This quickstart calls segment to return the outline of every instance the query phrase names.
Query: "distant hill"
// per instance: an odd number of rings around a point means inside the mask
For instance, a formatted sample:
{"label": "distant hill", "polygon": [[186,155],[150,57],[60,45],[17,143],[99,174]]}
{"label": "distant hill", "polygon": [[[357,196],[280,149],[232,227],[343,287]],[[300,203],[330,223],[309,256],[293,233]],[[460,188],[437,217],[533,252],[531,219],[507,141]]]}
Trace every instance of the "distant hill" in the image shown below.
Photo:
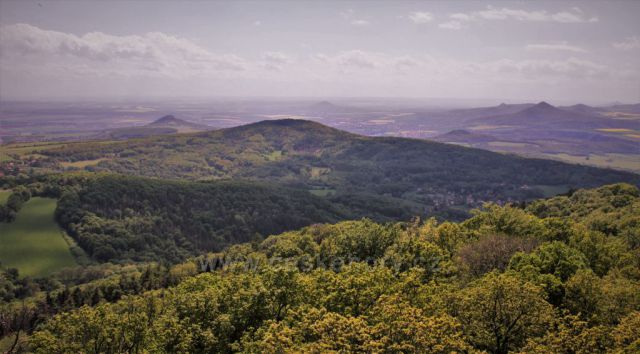
{"label": "distant hill", "polygon": [[176,118],[172,115],[166,115],[150,123],[143,126],[114,129],[105,133],[106,137],[114,139],[125,139],[146,137],[156,135],[161,135],[181,133],[190,133],[215,129],[205,125],[199,124]]}
{"label": "distant hill", "polygon": [[328,101],[321,101],[310,105],[302,109],[303,113],[310,115],[317,115],[321,116],[326,115],[330,115],[343,113],[347,113],[360,112],[360,110],[354,107],[350,107],[340,106],[332,103]]}
{"label": "distant hill", "polygon": [[510,104],[502,103],[497,106],[462,109],[448,111],[447,115],[451,117],[456,117],[463,118],[464,121],[477,118],[489,117],[494,116],[498,116],[508,114],[516,113],[528,108],[529,108],[535,105],[530,103],[516,104]]}
{"label": "distant hill", "polygon": [[204,125],[191,122],[181,119],[176,118],[172,115],[167,115],[160,118],[153,122],[146,125],[148,127],[170,127],[176,129],[178,133],[200,131],[213,129],[211,127]]}
{"label": "distant hill", "polygon": [[105,158],[100,163],[87,169],[143,176],[197,180],[240,179],[271,182],[308,190],[356,211],[365,211],[359,215],[383,215],[388,219],[399,218],[403,215],[437,215],[456,218],[465,217],[467,208],[480,206],[485,201],[523,200],[542,196],[542,190],[534,186],[587,187],[616,182],[640,183],[640,176],[630,173],[568,164],[549,160],[531,159],[429,141],[401,138],[360,136],[309,121],[287,119],[264,121],[239,127],[182,135],[169,135],[111,143],[80,143],[40,152],[55,161],[70,161]]}
{"label": "distant hill", "polygon": [[607,110],[606,109],[599,107],[595,107],[583,104],[577,104],[572,106],[558,107],[561,109],[574,112],[591,115],[599,115],[603,112]]}
{"label": "distant hill", "polygon": [[527,108],[515,113],[479,118],[472,121],[472,125],[489,125],[511,127],[529,127],[544,126],[548,128],[563,129],[585,129],[608,128],[624,128],[630,126],[629,122],[607,118],[555,107],[545,102],[541,102],[533,106]]}
{"label": "distant hill", "polygon": [[488,142],[497,140],[496,138],[490,135],[478,133],[471,132],[466,130],[459,129],[437,136],[431,139],[439,142],[468,143],[473,143]]}

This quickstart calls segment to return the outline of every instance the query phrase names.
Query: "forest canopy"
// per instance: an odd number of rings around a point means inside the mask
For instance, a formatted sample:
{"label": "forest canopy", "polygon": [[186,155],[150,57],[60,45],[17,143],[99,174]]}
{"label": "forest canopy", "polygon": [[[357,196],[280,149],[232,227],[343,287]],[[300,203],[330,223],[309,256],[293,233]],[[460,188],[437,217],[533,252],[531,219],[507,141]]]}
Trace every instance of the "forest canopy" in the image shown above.
{"label": "forest canopy", "polygon": [[164,285],[144,286],[148,290],[115,300],[96,298],[97,302],[83,300],[39,325],[28,339],[29,348],[37,353],[62,352],[406,352],[418,353],[485,352],[568,353],[605,352],[632,353],[640,350],[640,250],[635,242],[640,230],[640,193],[635,186],[618,184],[535,202],[524,209],[511,206],[487,205],[463,222],[439,222],[434,219],[397,223],[377,223],[367,219],[329,224],[319,224],[269,237],[262,241],[240,244],[174,266],[165,273],[150,270],[131,281],[149,284],[150,279],[166,279],[160,274],[175,274]]}

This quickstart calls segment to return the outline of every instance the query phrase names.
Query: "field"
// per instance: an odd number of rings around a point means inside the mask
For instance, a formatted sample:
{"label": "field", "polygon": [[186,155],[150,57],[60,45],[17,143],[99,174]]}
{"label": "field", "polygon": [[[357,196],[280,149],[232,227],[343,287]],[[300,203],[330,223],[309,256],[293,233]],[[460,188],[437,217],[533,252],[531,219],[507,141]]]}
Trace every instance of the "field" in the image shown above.
{"label": "field", "polygon": [[17,268],[21,275],[36,276],[43,276],[67,267],[76,265],[68,246],[61,234],[61,230],[55,222],[53,216],[56,205],[55,199],[34,197],[24,205],[19,212],[15,221],[11,223],[0,223],[0,242],[3,246],[0,250],[0,261],[3,267],[10,267]]}
{"label": "field", "polygon": [[634,154],[591,154],[588,156],[580,156],[561,153],[559,154],[543,154],[545,158],[555,159],[567,162],[600,167],[617,169],[631,171],[636,173],[640,173],[640,155]]}
{"label": "field", "polygon": [[11,191],[9,190],[1,190],[0,188],[0,205],[1,205],[5,204],[7,200],[11,193]]}
{"label": "field", "polygon": [[97,158],[99,159],[90,160],[86,160],[71,162],[61,162],[60,165],[64,167],[66,167],[84,168],[84,167],[96,165],[102,161],[108,160],[105,158]]}
{"label": "field", "polygon": [[557,186],[539,185],[533,185],[532,188],[540,189],[543,193],[545,198],[553,197],[554,196],[568,192],[570,188],[568,186],[564,185]]}
{"label": "field", "polygon": [[509,148],[525,148],[530,147],[536,145],[525,143],[510,142],[498,141],[493,141],[488,143],[489,146],[498,148],[502,147]]}

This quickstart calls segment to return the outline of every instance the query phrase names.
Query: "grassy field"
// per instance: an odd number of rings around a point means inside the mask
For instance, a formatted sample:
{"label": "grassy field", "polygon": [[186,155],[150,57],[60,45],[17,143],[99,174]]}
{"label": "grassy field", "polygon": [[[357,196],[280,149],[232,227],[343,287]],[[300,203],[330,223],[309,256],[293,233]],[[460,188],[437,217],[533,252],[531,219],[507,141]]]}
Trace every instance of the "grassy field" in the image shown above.
{"label": "grassy field", "polygon": [[540,189],[543,193],[545,198],[553,197],[554,196],[568,192],[570,188],[568,186],[562,185],[558,186],[542,185],[533,185],[532,188]]}
{"label": "grassy field", "polygon": [[9,190],[4,190],[0,189],[0,205],[1,205],[5,204],[12,192]]}
{"label": "grassy field", "polygon": [[524,148],[532,146],[535,147],[535,145],[526,143],[509,142],[499,141],[493,141],[488,143],[489,146],[493,147],[516,148]]}
{"label": "grassy field", "polygon": [[56,205],[56,199],[34,197],[26,203],[19,212],[15,221],[11,223],[0,223],[0,261],[3,267],[13,267],[18,269],[21,275],[38,276],[44,276],[62,268],[77,265],[70,252],[69,247],[62,236],[62,232],[54,220],[54,212]]}
{"label": "grassy field", "polygon": [[543,154],[545,158],[549,158],[564,161],[564,162],[577,163],[585,165],[590,165],[600,167],[611,168],[625,170],[637,173],[640,173],[640,155],[636,154],[591,154],[588,156],[578,156],[561,153],[559,154]]}
{"label": "grassy field", "polygon": [[108,159],[106,158],[97,158],[99,159],[89,160],[85,160],[73,162],[61,162],[60,165],[64,167],[69,167],[84,168],[84,167],[96,165],[102,161],[104,161]]}

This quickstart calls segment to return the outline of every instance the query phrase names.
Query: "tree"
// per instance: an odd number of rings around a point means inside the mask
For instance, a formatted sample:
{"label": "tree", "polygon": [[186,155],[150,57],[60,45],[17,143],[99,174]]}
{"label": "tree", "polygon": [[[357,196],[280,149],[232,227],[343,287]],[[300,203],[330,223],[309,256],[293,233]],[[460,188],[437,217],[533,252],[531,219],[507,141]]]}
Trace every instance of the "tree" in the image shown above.
{"label": "tree", "polygon": [[537,243],[535,239],[500,235],[488,235],[475,242],[470,243],[461,248],[457,254],[460,260],[468,272],[475,277],[477,277],[493,270],[505,270],[513,254],[517,252],[528,252],[535,248]]}
{"label": "tree", "polygon": [[636,353],[640,352],[640,311],[634,311],[622,319],[619,325],[615,327],[612,334],[616,349],[621,353]]}
{"label": "tree", "polygon": [[610,351],[614,345],[610,331],[606,326],[599,326],[589,327],[588,323],[573,315],[565,315],[555,321],[551,328],[544,336],[536,338],[530,339],[522,352],[527,353],[543,354],[550,353],[574,353],[578,354],[599,353],[605,353]]}
{"label": "tree", "polygon": [[371,311],[369,317],[369,322],[373,324],[372,333],[374,340],[372,344],[376,351],[388,353],[439,353],[468,352],[471,348],[465,340],[461,324],[454,318],[446,314],[431,316],[426,316],[421,309],[412,306],[398,295],[382,296],[376,305]]}
{"label": "tree", "polygon": [[528,267],[533,268],[542,274],[551,274],[559,278],[560,280],[565,281],[579,269],[584,269],[588,267],[587,262],[583,254],[577,250],[568,246],[561,242],[555,241],[541,244],[533,253],[527,253],[519,252],[514,255],[510,261],[509,268],[518,271]]}
{"label": "tree", "polygon": [[522,346],[528,338],[542,335],[552,318],[552,306],[543,299],[542,289],[509,274],[499,274],[493,271],[475,282],[468,288],[461,291],[450,312],[462,322],[464,332],[474,346],[478,348],[499,354],[505,354]]}

